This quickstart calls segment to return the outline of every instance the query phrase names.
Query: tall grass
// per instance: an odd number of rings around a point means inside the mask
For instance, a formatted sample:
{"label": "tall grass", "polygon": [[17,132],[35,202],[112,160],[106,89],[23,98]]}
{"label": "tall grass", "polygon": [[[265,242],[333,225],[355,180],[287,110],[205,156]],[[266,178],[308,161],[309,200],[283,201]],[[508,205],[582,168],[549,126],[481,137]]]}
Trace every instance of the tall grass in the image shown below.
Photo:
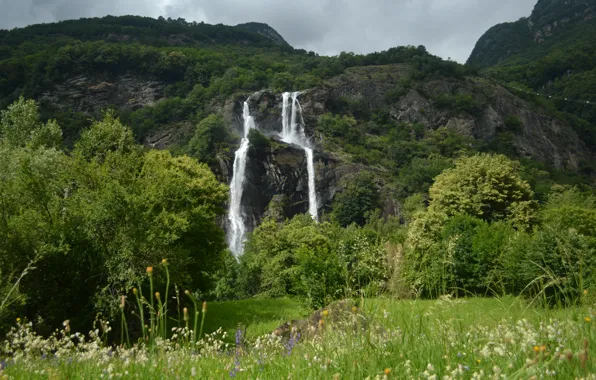
{"label": "tall grass", "polygon": [[[596,378],[596,365],[592,359],[596,342],[595,312],[596,300],[589,291],[582,293],[582,302],[572,307],[542,307],[519,297],[485,298],[452,298],[446,295],[438,300],[401,300],[367,297],[360,291],[356,305],[343,309],[337,305],[318,312],[308,324],[293,322],[289,337],[272,334],[279,310],[289,304],[283,300],[249,300],[214,304],[208,317],[206,304],[201,302],[189,291],[184,292],[192,304],[192,309],[185,308],[177,313],[178,318],[170,318],[169,302],[152,286],[154,273],[152,268],[146,272],[152,300],[144,297],[141,284],[133,290],[136,302],[135,321],[128,323],[126,309],[126,299],[121,297],[120,345],[107,344],[106,335],[111,329],[105,320],[87,336],[71,332],[68,324],[49,338],[38,337],[29,322],[20,321],[0,347],[0,374],[16,378],[134,378],[256,378],[265,379],[298,378],[490,378]],[[249,314],[259,315],[273,324],[258,329],[258,334],[247,335],[251,329]],[[230,342],[224,329],[212,330],[219,323],[234,327],[239,321],[244,324],[237,330],[235,342]],[[128,334],[128,325],[141,323],[141,336],[134,340]],[[295,316],[305,315],[299,304],[294,303]],[[159,268],[168,276],[168,266],[165,260]],[[166,280],[164,295],[169,293],[170,282]],[[176,299],[178,308],[184,303]]]}

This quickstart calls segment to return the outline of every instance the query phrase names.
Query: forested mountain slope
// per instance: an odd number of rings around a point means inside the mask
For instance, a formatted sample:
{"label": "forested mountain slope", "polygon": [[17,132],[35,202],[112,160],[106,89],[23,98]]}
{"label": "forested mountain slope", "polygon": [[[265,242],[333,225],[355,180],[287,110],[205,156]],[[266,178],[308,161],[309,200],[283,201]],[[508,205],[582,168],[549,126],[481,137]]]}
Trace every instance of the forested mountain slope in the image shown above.
{"label": "forested mountain slope", "polygon": [[485,33],[478,42],[468,61],[469,64],[485,68],[488,76],[509,84],[513,87],[536,91],[545,95],[561,98],[553,101],[552,105],[558,109],[576,115],[592,124],[592,127],[583,127],[586,140],[592,145],[595,143],[593,126],[596,122],[596,71],[596,0],[539,0],[529,18],[522,18],[516,22],[497,25]]}

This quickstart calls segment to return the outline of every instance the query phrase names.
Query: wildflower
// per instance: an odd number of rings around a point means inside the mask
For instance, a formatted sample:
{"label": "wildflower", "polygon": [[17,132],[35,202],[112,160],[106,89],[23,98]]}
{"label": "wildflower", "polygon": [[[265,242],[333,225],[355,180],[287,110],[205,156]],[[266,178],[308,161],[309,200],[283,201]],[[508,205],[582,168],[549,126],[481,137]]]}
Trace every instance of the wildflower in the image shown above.
{"label": "wildflower", "polygon": [[147,274],[150,276],[152,276],[153,271],[153,267],[152,266],[148,266],[146,270]]}
{"label": "wildflower", "polygon": [[133,288],[132,291],[134,295],[137,295],[138,291],[137,288]]}
{"label": "wildflower", "polygon": [[160,300],[160,293],[159,292],[155,292],[155,296],[157,300]]}
{"label": "wildflower", "polygon": [[533,349],[534,352],[538,353],[540,351],[540,347],[538,346],[534,346]]}
{"label": "wildflower", "polygon": [[391,369],[389,368],[385,368],[384,370],[384,374],[387,376],[391,373]]}
{"label": "wildflower", "polygon": [[191,377],[196,377],[197,372],[195,367],[192,367],[191,370]]}
{"label": "wildflower", "polygon": [[583,292],[583,295],[586,296],[588,295],[588,291],[586,288]]}
{"label": "wildflower", "polygon": [[359,310],[358,309],[356,306],[352,306],[352,312],[355,313]]}
{"label": "wildflower", "polygon": [[319,326],[322,327],[324,326],[325,322],[323,319],[320,319],[319,322]]}
{"label": "wildflower", "polygon": [[327,317],[329,314],[328,310],[323,310],[322,313],[323,317]]}
{"label": "wildflower", "polygon": [[202,305],[202,313],[206,313],[207,311],[207,303],[205,300]]}
{"label": "wildflower", "polygon": [[587,315],[584,319],[584,320],[586,323],[590,323],[591,322],[591,318],[588,316]]}
{"label": "wildflower", "polygon": [[188,321],[189,319],[188,312],[188,308],[184,307],[183,310],[183,315],[184,321]]}
{"label": "wildflower", "polygon": [[120,309],[124,309],[125,305],[125,298],[127,298],[123,295],[121,296],[120,305]]}
{"label": "wildflower", "polygon": [[165,266],[168,265],[168,262],[166,258],[163,258],[161,262],[161,264]]}
{"label": "wildflower", "polygon": [[478,364],[482,363],[481,362],[480,358],[479,360],[478,358],[476,362],[478,363],[476,364]]}
{"label": "wildflower", "polygon": [[16,320],[17,323],[20,323],[21,319],[20,317],[17,317]]}

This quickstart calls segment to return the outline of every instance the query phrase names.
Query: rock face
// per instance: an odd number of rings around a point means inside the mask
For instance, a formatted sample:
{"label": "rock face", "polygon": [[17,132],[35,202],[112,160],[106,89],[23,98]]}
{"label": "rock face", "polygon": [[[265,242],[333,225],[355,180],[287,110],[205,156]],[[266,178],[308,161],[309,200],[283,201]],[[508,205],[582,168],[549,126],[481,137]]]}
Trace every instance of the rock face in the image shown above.
{"label": "rock face", "polygon": [[[444,126],[489,142],[503,130],[508,117],[515,116],[521,121],[522,128],[513,141],[516,150],[522,156],[550,163],[561,168],[577,168],[580,159],[587,157],[588,153],[577,135],[563,123],[546,115],[532,110],[530,106],[501,87],[477,78],[470,78],[459,80],[436,80],[424,82],[421,87],[407,90],[404,95],[388,104],[386,94],[412,73],[408,66],[359,68],[348,70],[345,74],[330,81],[328,86],[304,91],[299,98],[302,106],[307,135],[315,142],[321,141],[316,129],[318,117],[328,112],[329,108],[344,101],[363,102],[370,109],[388,107],[391,115],[397,121],[407,123],[421,123],[432,129]],[[257,226],[272,200],[285,199],[281,219],[308,211],[308,186],[304,151],[296,146],[288,145],[280,141],[282,98],[280,94],[265,90],[252,95],[249,100],[252,115],[260,130],[273,141],[270,149],[263,151],[250,150],[243,202],[250,230]],[[317,143],[315,153],[316,185],[320,211],[328,211],[335,195],[343,189],[344,178],[361,170],[376,170],[361,165],[350,163],[348,159],[331,152],[322,151],[321,145]],[[484,105],[475,115],[463,114],[453,115],[451,110],[439,107],[433,99],[442,95],[469,95]],[[399,203],[380,182],[378,186],[382,192],[383,216],[399,215],[401,207]],[[227,109],[239,114],[243,99],[234,102],[234,106],[227,105]],[[236,115],[227,118],[235,121],[235,128],[240,131],[242,120]],[[228,165],[228,177],[232,168]]]}
{"label": "rock face", "polygon": [[[299,96],[307,135],[315,145],[316,186],[320,212],[324,213],[329,210],[335,194],[342,191],[346,177],[361,170],[381,170],[349,162],[349,158],[336,153],[322,151],[322,137],[317,131],[318,118],[331,110],[338,113],[347,112],[341,104],[358,103],[362,107],[371,111],[380,108],[387,109],[394,120],[404,123],[421,123],[428,129],[446,127],[489,143],[507,129],[506,121],[512,117],[519,121],[520,127],[513,136],[513,147],[518,155],[547,163],[562,169],[577,170],[580,161],[591,157],[583,143],[573,130],[564,123],[537,110],[502,87],[480,78],[467,77],[462,79],[432,79],[404,86],[403,82],[412,76],[412,68],[406,65],[352,68],[328,82],[326,86],[303,91]],[[308,209],[308,194],[307,171],[304,151],[300,147],[285,144],[278,139],[282,124],[282,95],[268,90],[263,90],[250,96],[250,110],[260,131],[270,139],[271,147],[261,151],[250,150],[243,203],[249,222],[249,231],[257,226],[272,200],[284,198],[283,217],[291,217],[298,213],[306,213]],[[474,114],[464,112],[454,113],[452,108],[438,105],[437,98],[467,95],[478,104]],[[237,132],[242,130],[241,107],[246,97],[228,100],[222,109]],[[383,215],[399,215],[401,206],[380,179],[377,187],[382,193]],[[233,157],[233,152],[224,160],[227,177],[231,178]],[[388,98],[388,94],[397,88],[401,88],[401,96]]]}
{"label": "rock face", "polygon": [[94,113],[110,107],[121,109],[135,110],[153,104],[163,97],[165,83],[131,73],[115,77],[103,76],[88,77],[83,75],[74,77],[60,84],[56,84],[52,90],[45,93],[41,96],[40,101],[49,103],[59,106],[69,106],[75,111],[89,113]]}

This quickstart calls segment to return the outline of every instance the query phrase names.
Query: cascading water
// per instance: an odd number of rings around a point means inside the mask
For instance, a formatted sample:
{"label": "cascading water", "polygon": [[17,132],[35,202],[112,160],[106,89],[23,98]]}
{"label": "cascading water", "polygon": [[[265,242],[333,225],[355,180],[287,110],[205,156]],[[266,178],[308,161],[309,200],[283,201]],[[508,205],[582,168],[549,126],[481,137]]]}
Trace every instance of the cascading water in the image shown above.
{"label": "cascading water", "polygon": [[[304,124],[302,118],[302,110],[298,98],[299,92],[290,93],[286,92],[282,96],[282,128],[281,139],[286,143],[299,145],[304,150],[307,161],[308,182],[309,192],[309,213],[314,220],[318,220],[318,213],[316,192],[314,163],[313,150],[310,143],[306,137],[304,130]],[[291,110],[288,110],[290,97],[292,101]]]}
{"label": "cascading water", "polygon": [[235,153],[235,157],[233,167],[233,174],[230,186],[230,202],[228,216],[228,246],[236,258],[242,255],[246,229],[242,207],[242,197],[245,179],[245,173],[249,143],[248,136],[250,129],[255,128],[254,120],[250,114],[248,99],[243,106],[243,137],[239,148]]}

